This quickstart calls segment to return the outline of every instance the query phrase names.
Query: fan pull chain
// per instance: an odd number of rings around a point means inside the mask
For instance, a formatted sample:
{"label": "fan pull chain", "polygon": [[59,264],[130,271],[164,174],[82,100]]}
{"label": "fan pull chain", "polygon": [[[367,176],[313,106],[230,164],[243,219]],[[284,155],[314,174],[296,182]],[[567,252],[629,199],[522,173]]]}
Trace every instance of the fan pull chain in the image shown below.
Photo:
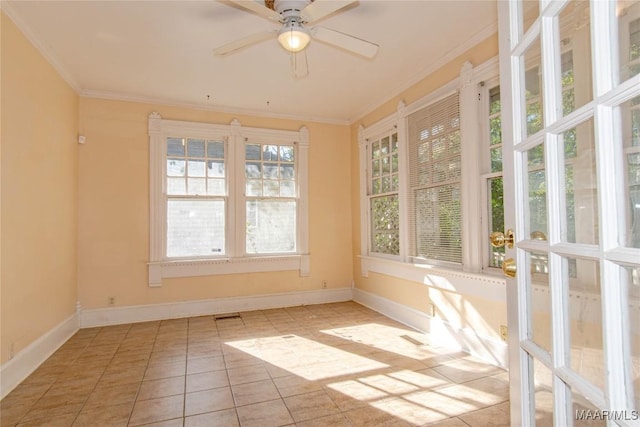
{"label": "fan pull chain", "polygon": [[[306,53],[306,49],[300,52],[291,52],[290,61],[292,78],[296,79],[300,79],[309,76],[308,62]],[[299,58],[299,54],[303,56],[303,58]]]}

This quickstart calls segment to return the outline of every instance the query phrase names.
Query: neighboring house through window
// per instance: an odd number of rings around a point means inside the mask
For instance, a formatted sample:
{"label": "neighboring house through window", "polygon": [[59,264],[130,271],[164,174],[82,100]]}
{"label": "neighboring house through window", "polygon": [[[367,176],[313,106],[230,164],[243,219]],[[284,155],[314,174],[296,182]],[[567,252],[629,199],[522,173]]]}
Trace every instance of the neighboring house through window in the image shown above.
{"label": "neighboring house through window", "polygon": [[166,120],[154,113],[149,117],[151,228],[149,274],[149,286],[160,286],[162,278],[259,271],[300,270],[302,276],[309,274],[307,206],[308,135],[306,127],[297,132],[243,127],[236,120],[229,125],[220,125]]}

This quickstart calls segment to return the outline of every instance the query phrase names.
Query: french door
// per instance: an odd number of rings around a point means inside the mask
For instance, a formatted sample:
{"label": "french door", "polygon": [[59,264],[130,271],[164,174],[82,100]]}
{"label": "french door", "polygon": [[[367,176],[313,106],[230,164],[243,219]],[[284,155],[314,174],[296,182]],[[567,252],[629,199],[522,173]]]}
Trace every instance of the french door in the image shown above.
{"label": "french door", "polygon": [[540,425],[570,426],[575,425],[640,425],[640,1],[608,0],[576,1],[499,1],[501,99],[503,115],[503,148],[505,224],[513,233],[501,230],[494,243],[506,246],[504,268],[507,279],[511,390],[511,423],[515,426]]}

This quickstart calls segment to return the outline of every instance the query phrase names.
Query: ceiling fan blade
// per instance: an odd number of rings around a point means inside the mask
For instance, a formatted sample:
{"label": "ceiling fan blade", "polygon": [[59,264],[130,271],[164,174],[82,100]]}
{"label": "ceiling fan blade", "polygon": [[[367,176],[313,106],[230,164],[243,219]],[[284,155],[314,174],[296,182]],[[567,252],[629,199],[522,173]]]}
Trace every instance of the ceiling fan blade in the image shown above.
{"label": "ceiling fan blade", "polygon": [[315,27],[310,30],[313,38],[325,43],[329,44],[356,54],[370,59],[376,56],[379,46],[376,44],[350,35],[323,27]]}
{"label": "ceiling fan blade", "polygon": [[264,6],[264,3],[259,3],[253,0],[227,0],[243,8],[251,11],[267,19],[277,22],[281,22],[281,17],[278,13],[271,9]]}
{"label": "ceiling fan blade", "polygon": [[359,0],[316,0],[311,3],[301,10],[301,18],[307,23],[311,23],[319,20],[351,4],[355,3]]}
{"label": "ceiling fan blade", "polygon": [[258,43],[262,42],[275,37],[277,31],[265,31],[248,36],[226,44],[214,49],[214,54],[218,56],[224,56],[235,52]]}

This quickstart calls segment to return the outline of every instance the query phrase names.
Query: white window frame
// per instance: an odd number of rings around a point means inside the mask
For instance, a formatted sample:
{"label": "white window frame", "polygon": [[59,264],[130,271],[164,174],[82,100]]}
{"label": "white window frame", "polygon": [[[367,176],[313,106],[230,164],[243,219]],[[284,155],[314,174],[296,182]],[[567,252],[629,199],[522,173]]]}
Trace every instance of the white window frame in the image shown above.
{"label": "white window frame", "polygon": [[[150,242],[148,269],[148,283],[150,287],[160,287],[164,278],[275,271],[299,270],[301,276],[309,276],[310,270],[308,231],[308,156],[309,138],[308,129],[304,126],[298,131],[277,130],[260,128],[244,127],[235,119],[228,125],[180,121],[163,119],[159,113],[155,112],[150,114],[148,121],[150,164]],[[166,137],[217,139],[225,141],[225,158],[227,187],[226,222],[226,254],[220,256],[184,258],[167,258],[166,253],[167,202],[166,187]],[[281,145],[294,142],[296,147],[297,234],[296,252],[285,254],[247,254],[245,249],[246,229],[242,224],[246,224],[245,169],[245,140],[263,144],[273,143]]]}
{"label": "white window frame", "polygon": [[[480,212],[483,208],[483,200],[477,185],[481,171],[480,159],[481,147],[481,120],[479,111],[478,86],[480,82],[498,77],[498,58],[494,57],[475,68],[469,63],[464,64],[458,77],[429,94],[408,105],[401,100],[395,113],[367,127],[362,126],[358,129],[360,172],[360,209],[361,239],[360,270],[362,277],[368,277],[370,272],[381,274],[425,284],[433,287],[502,302],[506,301],[505,282],[503,276],[482,274],[482,249],[483,239],[489,241],[482,228]],[[407,118],[410,114],[452,94],[459,91],[462,156],[461,196],[464,201],[461,206],[462,224],[462,265],[428,263],[417,264],[409,257],[408,200]],[[367,139],[371,139],[397,127],[400,155],[399,169],[400,177],[399,201],[400,205],[400,255],[395,257],[371,253],[367,169],[369,161],[366,149]]]}
{"label": "white window frame", "polygon": [[[358,130],[360,169],[360,184],[361,230],[361,250],[364,255],[392,260],[401,261],[406,260],[406,221],[402,214],[406,209],[406,141],[405,128],[399,124],[404,111],[404,103],[400,102],[398,106],[397,112],[369,127],[360,126]],[[372,251],[371,232],[370,192],[369,185],[370,176],[369,171],[371,143],[376,140],[396,132],[398,136],[398,153],[399,159],[398,163],[399,185],[398,193],[400,214],[399,215],[399,234],[400,246],[399,255],[385,254]]]}
{"label": "white window frame", "polygon": [[483,257],[482,262],[482,268],[485,273],[499,275],[503,274],[500,268],[490,266],[489,263],[492,252],[490,246],[489,234],[494,231],[499,231],[503,232],[506,230],[493,230],[488,228],[491,223],[491,207],[489,201],[488,183],[490,179],[503,178],[503,171],[495,172],[491,172],[491,141],[489,117],[489,102],[490,90],[495,87],[499,87],[499,79],[497,74],[491,77],[485,82],[480,82],[478,86],[478,99],[480,103],[478,110],[481,129],[481,148],[480,160],[481,164],[480,185],[480,191],[482,202],[481,216],[482,230],[482,239],[483,243],[482,248]]}

